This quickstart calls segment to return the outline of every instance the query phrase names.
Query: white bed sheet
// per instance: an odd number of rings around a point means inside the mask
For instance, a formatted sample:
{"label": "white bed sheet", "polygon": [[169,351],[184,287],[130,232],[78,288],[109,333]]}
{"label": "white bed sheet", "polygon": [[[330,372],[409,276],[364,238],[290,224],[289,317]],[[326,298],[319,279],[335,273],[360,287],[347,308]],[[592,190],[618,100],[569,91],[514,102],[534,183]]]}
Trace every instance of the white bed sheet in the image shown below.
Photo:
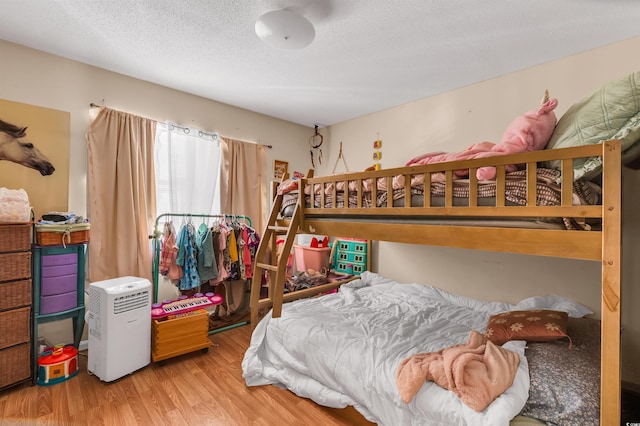
{"label": "white bed sheet", "polygon": [[520,354],[520,363],[513,385],[480,414],[462,403],[455,394],[427,381],[408,405],[401,401],[396,385],[396,371],[402,360],[416,353],[436,351],[455,344],[466,343],[471,329],[483,332],[490,315],[515,308],[510,303],[484,302],[452,294],[438,288],[417,284],[402,284],[366,271],[360,279],[342,286],[338,293],[284,304],[281,318],[272,318],[270,313],[261,320],[254,331],[242,363],[243,375],[248,386],[271,384],[286,388],[321,405],[337,408],[353,405],[367,420],[383,425],[505,425],[521,411],[528,397],[529,385],[528,365],[524,353],[525,341],[510,341],[502,347]]}

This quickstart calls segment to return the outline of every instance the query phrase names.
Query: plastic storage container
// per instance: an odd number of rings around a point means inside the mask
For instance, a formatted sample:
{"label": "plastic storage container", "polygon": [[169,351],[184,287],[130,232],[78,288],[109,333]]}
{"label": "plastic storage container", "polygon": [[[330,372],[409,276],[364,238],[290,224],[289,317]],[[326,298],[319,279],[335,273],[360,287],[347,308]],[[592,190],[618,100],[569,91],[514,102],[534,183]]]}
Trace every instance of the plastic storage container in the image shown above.
{"label": "plastic storage container", "polygon": [[305,234],[298,234],[297,237],[297,244],[301,246],[309,247],[311,246],[311,242],[315,237],[318,241],[322,241],[327,237],[323,235]]}
{"label": "plastic storage container", "polygon": [[78,253],[67,253],[63,254],[46,255],[41,257],[40,314],[50,314],[64,311],[77,307],[77,302],[78,280],[77,276],[78,266]]}
{"label": "plastic storage container", "polygon": [[302,272],[311,269],[317,271],[321,271],[323,267],[327,268],[329,265],[329,260],[331,249],[331,247],[312,248],[294,244],[294,249],[296,264],[296,271]]}

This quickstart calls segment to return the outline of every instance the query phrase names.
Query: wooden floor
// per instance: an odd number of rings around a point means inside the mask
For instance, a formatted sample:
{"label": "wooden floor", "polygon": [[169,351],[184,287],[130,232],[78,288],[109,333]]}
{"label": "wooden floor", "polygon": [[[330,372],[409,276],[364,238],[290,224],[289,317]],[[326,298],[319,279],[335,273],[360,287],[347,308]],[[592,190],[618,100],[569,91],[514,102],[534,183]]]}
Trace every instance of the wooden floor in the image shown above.
{"label": "wooden floor", "polygon": [[110,383],[101,382],[97,377],[88,374],[86,368],[86,354],[81,354],[79,374],[65,382],[49,386],[33,386],[29,383],[0,391],[0,425],[116,425],[120,426],[133,425],[303,425],[350,425],[354,422],[343,417],[342,411],[327,409],[275,386],[247,387],[242,377],[241,360],[250,340],[251,326],[242,326],[209,336],[214,345],[207,353],[196,352],[168,360],[162,365],[154,363],[130,375]]}

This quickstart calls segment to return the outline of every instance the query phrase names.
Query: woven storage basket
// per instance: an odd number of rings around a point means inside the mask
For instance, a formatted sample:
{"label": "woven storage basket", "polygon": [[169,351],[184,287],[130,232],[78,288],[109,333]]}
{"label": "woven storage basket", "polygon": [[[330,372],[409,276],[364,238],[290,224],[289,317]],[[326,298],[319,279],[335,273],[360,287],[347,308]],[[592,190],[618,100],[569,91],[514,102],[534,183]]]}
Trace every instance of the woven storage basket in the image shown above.
{"label": "woven storage basket", "polygon": [[31,376],[30,360],[31,354],[29,342],[6,349],[0,351],[0,388],[5,387],[30,378]]}
{"label": "woven storage basket", "polygon": [[0,349],[30,341],[30,327],[31,307],[26,307],[0,312]]}
{"label": "woven storage basket", "polygon": [[0,252],[19,251],[23,251],[30,250],[31,246],[31,223],[26,223],[24,224],[0,224]]}
{"label": "woven storage basket", "polygon": [[68,244],[79,244],[89,242],[89,229],[90,225],[86,223],[83,224],[41,225],[36,225],[36,243],[40,246],[65,246]]}
{"label": "woven storage basket", "polygon": [[18,252],[14,253],[4,253],[0,254],[0,282],[3,281],[23,279],[31,277],[31,252]]}
{"label": "woven storage basket", "polygon": [[13,281],[0,283],[0,311],[13,308],[31,305],[32,301],[32,280],[21,280],[19,281]]}

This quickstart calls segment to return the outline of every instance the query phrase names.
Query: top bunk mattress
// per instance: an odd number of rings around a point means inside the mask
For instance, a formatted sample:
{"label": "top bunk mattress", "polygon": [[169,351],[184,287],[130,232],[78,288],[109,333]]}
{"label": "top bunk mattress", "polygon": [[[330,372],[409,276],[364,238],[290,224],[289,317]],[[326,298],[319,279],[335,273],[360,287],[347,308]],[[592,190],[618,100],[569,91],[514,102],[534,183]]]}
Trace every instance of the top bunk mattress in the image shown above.
{"label": "top bunk mattress", "polygon": [[[493,217],[477,218],[451,217],[432,217],[419,219],[435,224],[463,224],[467,226],[493,226],[508,227],[512,226],[534,228],[558,228],[588,230],[595,225],[596,221],[591,222],[583,218],[500,218]],[[560,172],[554,169],[538,168],[536,172],[536,206],[556,206],[561,204],[562,190],[559,184]],[[324,192],[324,206],[322,202],[320,185],[314,185],[313,208],[355,208],[358,202],[358,193],[356,188],[349,183],[346,198],[343,185],[336,188],[335,207],[333,203],[333,187],[325,187]],[[429,201],[429,205],[425,206],[424,184],[420,174],[411,179],[411,207],[445,207],[446,185],[444,181],[432,181]],[[527,186],[526,169],[505,174],[505,206],[527,206]],[[601,203],[601,188],[593,182],[579,179],[573,182],[572,197],[572,205],[597,205]],[[477,205],[485,207],[496,206],[497,181],[480,181],[477,187]],[[466,178],[453,179],[453,206],[460,207],[469,206],[470,180]],[[282,189],[283,199],[280,215],[287,218],[292,215],[299,196],[298,189],[287,191],[288,184]],[[405,207],[405,190],[404,181],[393,179],[392,207]],[[375,207],[387,207],[389,195],[385,183],[378,180]],[[363,190],[361,204],[364,209],[373,206],[371,183]],[[305,188],[305,208],[311,208],[311,189],[308,184]],[[327,214],[322,217],[337,219],[340,215]],[[402,216],[403,221],[418,219]],[[391,219],[392,215],[384,219]],[[345,197],[348,201],[346,207]]]}

